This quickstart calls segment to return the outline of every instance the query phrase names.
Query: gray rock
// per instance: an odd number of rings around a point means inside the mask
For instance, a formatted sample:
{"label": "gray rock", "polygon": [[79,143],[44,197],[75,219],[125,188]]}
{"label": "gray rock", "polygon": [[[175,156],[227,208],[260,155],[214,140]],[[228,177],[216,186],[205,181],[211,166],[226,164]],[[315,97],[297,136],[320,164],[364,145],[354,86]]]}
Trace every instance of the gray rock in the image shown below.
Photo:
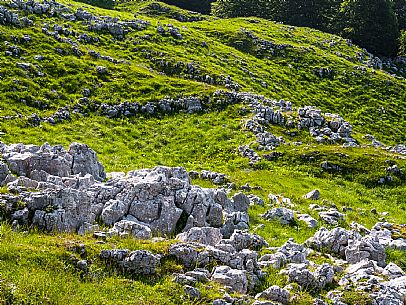
{"label": "gray rock", "polygon": [[196,300],[201,298],[201,293],[198,289],[188,285],[187,284],[184,288],[184,293],[192,300]]}
{"label": "gray rock", "polygon": [[345,257],[345,251],[348,245],[349,239],[355,235],[358,238],[362,237],[357,233],[352,231],[348,231],[340,227],[332,229],[331,231],[323,227],[316,232],[314,236],[307,240],[306,243],[309,247],[318,251],[325,251],[340,255],[341,257]]}
{"label": "gray rock", "polygon": [[213,246],[217,244],[223,237],[220,230],[221,229],[209,227],[203,227],[199,228],[197,227],[193,227],[195,228],[191,228],[188,232],[182,233],[177,236],[178,239],[184,242],[195,242],[206,245],[211,245]]}
{"label": "gray rock", "polygon": [[391,262],[384,268],[382,274],[387,276],[391,279],[395,279],[399,277],[406,276],[406,273],[398,266],[395,263]]}
{"label": "gray rock", "polygon": [[289,239],[285,244],[278,249],[276,253],[279,253],[283,254],[283,258],[285,262],[292,263],[307,263],[307,259],[306,258],[309,254],[310,252],[311,251],[304,246],[300,244],[295,243],[293,239]]}
{"label": "gray rock", "polygon": [[84,235],[88,233],[93,233],[101,230],[98,224],[94,224],[86,223],[86,222],[79,228],[78,233],[80,235]]}
{"label": "gray rock", "polygon": [[230,287],[233,291],[245,294],[248,290],[248,282],[247,275],[246,271],[233,269],[227,266],[216,266],[212,274],[211,280],[220,284],[227,287]]}
{"label": "gray rock", "polygon": [[222,228],[221,229],[222,235],[223,233],[224,238],[229,238],[235,230],[245,230],[249,228],[249,218],[248,213],[238,212],[233,212],[231,213],[224,213],[224,224]]}
{"label": "gray rock", "polygon": [[71,173],[75,175],[75,174],[79,174],[83,175],[88,174],[92,175],[95,179],[99,181],[103,181],[106,177],[103,165],[99,162],[96,154],[94,150],[90,149],[86,144],[80,144],[75,142],[70,145],[68,152],[72,157],[73,161],[71,169]]}
{"label": "gray rock", "polygon": [[232,199],[233,205],[233,210],[239,212],[248,212],[248,208],[250,204],[250,200],[249,199],[245,194],[241,193],[238,193],[234,195]]}
{"label": "gray rock", "polygon": [[170,246],[169,250],[169,254],[172,255],[178,259],[185,267],[189,269],[195,267],[197,263],[198,255],[198,249],[200,253],[200,249],[198,247],[194,247],[189,244],[177,243]]}
{"label": "gray rock", "polygon": [[156,269],[160,264],[160,255],[154,255],[148,251],[140,250],[136,250],[138,251],[131,252],[128,257],[124,260],[124,268],[130,272],[137,274],[144,274],[142,275],[154,274],[156,273]]}
{"label": "gray rock", "polygon": [[194,277],[188,276],[184,274],[175,274],[174,279],[173,279],[175,283],[177,283],[181,285],[190,285],[194,286],[197,282],[197,281]]}
{"label": "gray rock", "polygon": [[225,301],[227,300],[221,299],[215,299],[212,304],[213,305],[232,305],[232,303]]}
{"label": "gray rock", "polygon": [[198,282],[205,283],[209,281],[210,273],[208,270],[201,268],[197,268],[192,271],[186,272],[185,275],[188,276],[192,277]]}
{"label": "gray rock", "polygon": [[306,199],[316,200],[320,199],[320,191],[318,190],[313,190],[311,191],[305,195],[302,197]]}
{"label": "gray rock", "polygon": [[263,247],[268,245],[266,241],[260,236],[237,230],[232,234],[230,238],[230,242],[232,245],[236,250],[236,251],[240,251],[244,249],[258,250]]}
{"label": "gray rock", "polygon": [[1,161],[0,162],[0,186],[4,185],[4,182],[9,174],[10,174],[9,168],[8,168],[7,164],[6,164]]}
{"label": "gray rock", "polygon": [[294,219],[294,214],[292,210],[286,208],[280,207],[276,208],[274,208],[268,211],[262,216],[264,219],[271,220],[276,220],[280,222],[282,224],[290,224]]}
{"label": "gray rock", "polygon": [[318,225],[318,221],[309,215],[307,214],[298,214],[297,217],[298,220],[301,221],[305,222],[307,224],[308,228],[316,228]]}
{"label": "gray rock", "polygon": [[317,282],[317,288],[322,289],[333,282],[334,274],[334,267],[329,264],[325,263],[320,266],[316,268],[315,272],[313,273],[315,278]]}
{"label": "gray rock", "polygon": [[247,196],[249,199],[250,205],[255,205],[264,206],[265,203],[263,199],[258,196],[251,194]]}
{"label": "gray rock", "polygon": [[324,212],[319,212],[319,215],[321,219],[325,222],[330,225],[336,225],[341,221],[344,219],[344,215],[336,210],[337,209],[329,209],[328,211]]}
{"label": "gray rock", "polygon": [[96,72],[101,75],[104,75],[108,73],[108,71],[106,67],[102,66],[97,66],[96,68]]}
{"label": "gray rock", "polygon": [[23,208],[25,209],[15,211],[12,215],[12,221],[17,220],[20,225],[23,225],[28,224],[29,211],[28,208]]}
{"label": "gray rock", "polygon": [[86,273],[87,273],[88,269],[88,264],[86,260],[79,260],[76,265],[77,265],[77,268],[82,271]]}
{"label": "gray rock", "polygon": [[305,288],[310,288],[310,289],[314,288],[318,286],[318,284],[317,280],[312,272],[307,269],[307,265],[305,264],[291,264],[286,272],[288,279],[289,282],[294,282]]}
{"label": "gray rock", "polygon": [[125,202],[111,199],[105,205],[102,211],[101,216],[101,220],[107,225],[112,225],[124,217],[128,210],[129,205]]}
{"label": "gray rock", "polygon": [[275,285],[270,287],[264,291],[256,295],[255,299],[263,299],[277,302],[283,304],[288,304],[290,297],[290,292],[287,290]]}
{"label": "gray rock", "polygon": [[280,252],[277,252],[273,254],[266,254],[262,256],[259,260],[258,265],[264,268],[271,266],[276,269],[281,269],[287,262],[287,258],[284,254]]}
{"label": "gray rock", "polygon": [[150,228],[144,223],[140,222],[136,220],[122,220],[120,221],[115,223],[113,227],[113,228],[108,231],[108,234],[112,235],[116,235],[125,237],[127,236],[131,236],[137,239],[149,239],[152,237],[152,233]]}
{"label": "gray rock", "polygon": [[347,261],[352,264],[357,263],[363,260],[367,259],[372,260],[377,262],[378,266],[382,267],[386,267],[385,258],[386,260],[386,255],[384,247],[380,244],[377,238],[373,238],[369,236],[362,237],[364,238],[354,240],[350,240],[348,246],[345,250],[345,256]]}

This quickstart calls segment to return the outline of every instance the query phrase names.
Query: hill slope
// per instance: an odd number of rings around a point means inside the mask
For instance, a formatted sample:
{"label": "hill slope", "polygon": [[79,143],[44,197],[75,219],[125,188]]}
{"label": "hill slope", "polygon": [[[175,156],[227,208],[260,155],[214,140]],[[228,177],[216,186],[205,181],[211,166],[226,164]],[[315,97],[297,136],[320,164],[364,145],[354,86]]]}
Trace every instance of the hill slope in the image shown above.
{"label": "hill slope", "polygon": [[[126,171],[157,166],[182,166],[189,170],[209,170],[226,174],[238,189],[248,183],[252,188],[242,188],[246,194],[252,193],[266,200],[266,205],[249,207],[250,231],[263,236],[270,246],[280,247],[291,237],[301,244],[323,226],[336,227],[320,219],[317,228],[309,229],[301,220],[289,226],[266,220],[259,216],[278,204],[267,198],[269,194],[281,194],[292,201],[295,210],[318,217],[318,212],[310,208],[311,201],[301,197],[313,189],[321,190],[321,199],[316,203],[345,211],[345,219],[338,224],[346,229],[353,220],[370,228],[377,222],[386,220],[397,225],[405,223],[405,148],[399,145],[406,142],[406,61],[382,61],[340,37],[305,28],[299,28],[254,18],[222,20],[185,11],[157,2],[121,2],[111,11],[72,1],[37,3],[0,1],[1,58],[0,77],[0,140],[6,143],[68,145],[72,142],[84,142],[95,150],[107,171]],[[105,269],[98,256],[100,250],[112,248],[144,249],[166,254],[174,239],[155,242],[113,238],[101,245],[91,235],[81,236],[65,234],[52,236],[39,232],[13,232],[7,224],[1,224],[1,297],[6,303],[95,304],[180,304],[184,295],[182,286],[171,281],[172,273],[182,271],[179,262],[169,260],[164,263],[157,277],[131,277]],[[71,266],[71,245],[85,243],[93,269],[85,276]],[[310,299],[319,294],[324,297],[333,286],[316,292],[309,289],[293,288],[298,298],[291,304],[311,304]],[[203,295],[199,302],[206,305],[223,294],[216,284],[198,285]],[[268,278],[249,297],[273,284],[284,285],[276,271],[270,269]],[[388,259],[405,268],[405,251],[387,250]],[[209,179],[193,179],[194,183],[206,187],[216,187]],[[316,256],[311,258],[321,264],[331,258]],[[8,194],[11,190],[4,186],[0,192]],[[405,237],[403,227],[398,235]],[[229,197],[237,191],[230,189]]]}

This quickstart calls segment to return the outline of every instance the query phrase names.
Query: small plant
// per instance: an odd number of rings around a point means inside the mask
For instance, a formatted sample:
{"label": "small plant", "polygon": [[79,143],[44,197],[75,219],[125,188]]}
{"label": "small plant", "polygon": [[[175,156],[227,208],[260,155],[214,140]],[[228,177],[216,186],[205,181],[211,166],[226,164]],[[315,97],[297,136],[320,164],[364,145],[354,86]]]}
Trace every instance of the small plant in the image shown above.
{"label": "small plant", "polygon": [[372,305],[373,303],[371,299],[367,293],[358,291],[344,291],[341,297],[341,301],[349,305]]}

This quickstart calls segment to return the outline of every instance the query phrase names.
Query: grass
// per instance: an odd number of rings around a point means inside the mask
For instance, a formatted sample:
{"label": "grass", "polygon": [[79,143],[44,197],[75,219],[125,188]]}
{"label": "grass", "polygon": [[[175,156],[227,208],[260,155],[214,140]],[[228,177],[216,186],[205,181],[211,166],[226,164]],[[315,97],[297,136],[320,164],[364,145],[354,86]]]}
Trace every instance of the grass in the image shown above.
{"label": "grass", "polygon": [[[238,152],[238,146],[255,142],[254,135],[243,131],[242,122],[249,117],[239,110],[247,105],[236,105],[203,113],[148,116],[112,120],[94,115],[83,117],[74,114],[72,120],[56,125],[45,124],[35,127],[29,126],[26,117],[34,113],[44,116],[52,114],[59,107],[76,104],[86,88],[90,89],[92,100],[102,103],[114,104],[126,101],[144,103],[168,96],[175,97],[185,95],[210,96],[216,90],[225,88],[223,84],[210,84],[194,78],[207,75],[221,82],[228,75],[245,91],[252,91],[271,98],[291,100],[295,106],[315,105],[325,112],[339,113],[354,126],[354,136],[361,144],[366,145],[363,135],[369,132],[389,145],[406,142],[406,82],[404,78],[369,68],[358,58],[366,52],[336,36],[305,28],[298,28],[253,18],[219,19],[208,16],[199,16],[161,3],[159,10],[153,1],[119,2],[114,9],[107,10],[73,1],[60,0],[73,9],[83,7],[97,16],[108,15],[127,21],[135,17],[152,23],[145,30],[128,32],[124,40],[115,39],[108,33],[88,33],[100,41],[89,44],[78,43],[78,47],[84,55],[80,57],[73,55],[71,46],[44,34],[41,29],[43,22],[69,27],[77,33],[87,33],[87,26],[78,22],[68,22],[58,17],[30,15],[38,26],[28,28],[0,27],[0,38],[21,49],[21,58],[6,56],[7,44],[0,44],[0,140],[6,143],[61,144],[67,147],[73,141],[86,143],[95,150],[108,171],[126,171],[159,165],[183,166],[188,170],[210,170],[225,173],[238,187],[246,184],[261,187],[251,192],[266,199],[269,193],[279,194],[292,199],[296,210],[318,216],[308,205],[313,203],[353,208],[346,215],[343,227],[354,221],[370,227],[383,219],[380,213],[389,212],[385,219],[396,224],[406,224],[405,175],[394,175],[391,184],[377,185],[378,179],[387,175],[386,167],[395,163],[406,173],[406,158],[383,150],[365,146],[361,148],[344,148],[339,145],[319,145],[304,131],[297,131],[297,136],[288,136],[282,127],[270,126],[267,130],[289,142],[302,141],[302,146],[285,145],[276,150],[284,155],[272,161],[262,161],[252,167]],[[98,244],[93,237],[61,234],[49,235],[38,232],[13,232],[5,222],[0,229],[0,304],[195,304],[182,298],[182,288],[171,281],[170,273],[182,268],[171,260],[166,261],[155,278],[133,278],[107,270],[98,260],[99,250],[109,248],[145,249],[157,253],[166,253],[173,240],[159,242],[109,239],[106,244]],[[268,201],[265,207],[250,207],[251,231],[263,236],[271,246],[280,246],[292,237],[302,243],[318,229],[309,230],[301,221],[290,226],[264,220],[259,216],[272,206]],[[69,262],[70,246],[79,243],[86,245],[91,263],[90,276],[81,275]],[[197,304],[208,304],[220,294],[219,286],[200,286],[203,297]],[[180,40],[158,34],[156,29],[159,24],[178,27],[184,39]],[[406,252],[390,250],[387,258],[405,269]],[[273,284],[285,285],[285,279],[270,269],[262,290]],[[88,49],[126,62],[116,64],[89,56]],[[311,293],[295,289],[298,298],[291,304],[310,304]],[[324,172],[320,165],[324,160],[342,167],[341,172]],[[301,198],[312,189],[320,189],[321,199],[315,202]],[[320,68],[330,68],[334,75],[328,78],[321,78],[314,72]],[[94,71],[100,64],[108,69],[107,76],[100,76]],[[17,67],[21,61],[33,64],[27,71]],[[216,187],[209,182],[196,179],[194,183],[207,187]],[[196,22],[179,22],[180,18],[196,18],[202,19]],[[22,34],[30,35],[32,42],[22,43]],[[192,63],[196,70],[192,76],[185,67]],[[311,257],[317,262],[329,261],[324,256]],[[67,52],[64,56],[56,52],[56,47]],[[43,55],[45,60],[37,61],[34,55]],[[349,305],[355,296],[350,293],[347,297]],[[265,42],[274,47],[261,48]],[[374,207],[379,214],[370,213]],[[8,191],[1,187],[0,194]],[[78,35],[69,37],[76,41]]]}
{"label": "grass", "polygon": [[[99,259],[98,255],[102,249],[116,248],[133,250],[138,249],[143,249],[158,253],[167,253],[171,241],[156,242],[146,241],[136,241],[132,239],[109,239],[106,243],[100,244],[90,236],[82,236],[63,234],[52,235],[33,232],[27,234],[19,232],[13,232],[9,226],[3,223],[0,227],[0,238],[1,242],[0,253],[0,303],[5,304],[181,304],[195,304],[184,296],[181,286],[173,282],[171,275],[174,271],[179,271],[181,267],[174,262],[166,260],[160,268],[157,276],[137,278],[122,275],[106,268]],[[89,273],[85,275],[79,272],[70,262],[70,257],[75,254],[72,249],[78,244],[84,244],[86,248],[86,258],[90,264]],[[208,302],[219,295],[217,291],[205,286],[199,286],[202,293],[202,302]]]}

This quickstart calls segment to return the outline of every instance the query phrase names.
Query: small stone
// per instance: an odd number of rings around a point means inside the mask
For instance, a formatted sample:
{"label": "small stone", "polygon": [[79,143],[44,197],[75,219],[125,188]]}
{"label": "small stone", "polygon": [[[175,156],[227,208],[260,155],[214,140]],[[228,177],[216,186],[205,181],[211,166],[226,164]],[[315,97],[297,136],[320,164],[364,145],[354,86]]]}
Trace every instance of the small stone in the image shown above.
{"label": "small stone", "polygon": [[320,199],[320,194],[319,190],[312,190],[312,191],[303,196],[303,198],[307,199],[316,200]]}

